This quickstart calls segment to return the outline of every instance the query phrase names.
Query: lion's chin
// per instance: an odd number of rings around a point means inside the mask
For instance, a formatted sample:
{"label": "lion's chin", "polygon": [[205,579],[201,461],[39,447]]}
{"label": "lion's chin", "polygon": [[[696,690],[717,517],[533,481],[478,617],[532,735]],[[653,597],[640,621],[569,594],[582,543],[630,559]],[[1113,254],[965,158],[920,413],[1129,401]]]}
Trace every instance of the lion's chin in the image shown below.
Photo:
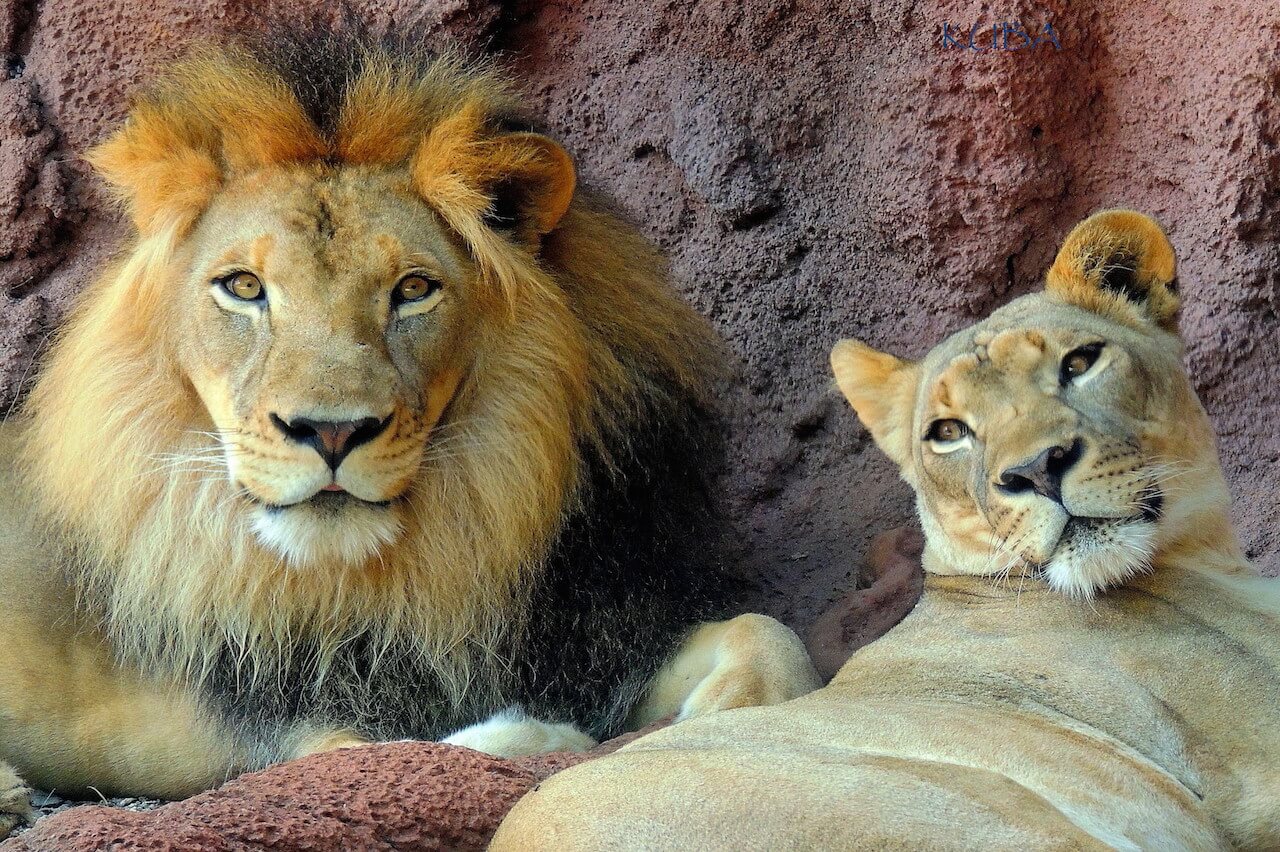
{"label": "lion's chin", "polygon": [[389,506],[347,498],[339,500],[320,499],[284,507],[258,506],[253,513],[253,529],[259,540],[266,548],[278,554],[293,568],[321,565],[360,565],[372,558],[382,548],[395,542],[402,530],[399,520]]}
{"label": "lion's chin", "polygon": [[1150,569],[1155,547],[1156,525],[1154,521],[1139,518],[1121,519],[1097,519],[1073,518],[1067,524],[1052,556],[1041,568],[1051,588],[1074,597],[1087,599]]}

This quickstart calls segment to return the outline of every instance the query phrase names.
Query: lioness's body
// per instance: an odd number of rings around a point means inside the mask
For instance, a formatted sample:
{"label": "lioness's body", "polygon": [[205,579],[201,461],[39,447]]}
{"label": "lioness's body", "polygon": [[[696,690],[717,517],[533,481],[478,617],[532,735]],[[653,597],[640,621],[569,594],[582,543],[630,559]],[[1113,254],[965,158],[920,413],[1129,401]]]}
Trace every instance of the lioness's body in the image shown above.
{"label": "lioness's body", "polygon": [[[1251,849],[1280,845],[1280,647],[1280,605],[1272,581],[1222,577],[1168,566],[1090,603],[1066,599],[1035,579],[1001,584],[973,577],[930,577],[917,608],[888,635],[858,652],[826,688],[786,704],[707,717],[644,738],[614,756],[573,770],[580,796],[558,795],[555,778],[529,797],[498,838],[497,848],[1015,849],[1078,848],[1212,849],[1229,845],[1228,837]],[[652,819],[653,814],[679,814],[679,819]]]}
{"label": "lioness's body", "polygon": [[847,340],[832,352],[837,382],[877,441],[914,488],[926,538],[924,595],[914,611],[887,635],[857,652],[825,688],[782,706],[738,711],[646,737],[616,754],[554,777],[516,806],[496,838],[496,849],[700,848],[965,849],[1277,849],[1280,837],[1280,581],[1254,577],[1229,526],[1227,493],[1208,420],[1182,367],[1173,250],[1155,222],[1129,211],[1107,211],[1077,226],[1059,254],[1044,293],[1022,297],[912,363]]}

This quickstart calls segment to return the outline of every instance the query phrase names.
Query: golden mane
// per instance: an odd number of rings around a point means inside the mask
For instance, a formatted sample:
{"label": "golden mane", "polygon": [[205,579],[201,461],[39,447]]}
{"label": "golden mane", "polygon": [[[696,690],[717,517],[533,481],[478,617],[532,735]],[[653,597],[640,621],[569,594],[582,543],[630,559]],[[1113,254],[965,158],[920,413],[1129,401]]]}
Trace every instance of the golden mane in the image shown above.
{"label": "golden mane", "polygon": [[[267,676],[302,636],[314,641],[320,674],[339,646],[358,637],[383,650],[422,656],[455,694],[464,691],[505,630],[516,629],[529,582],[579,494],[583,448],[606,453],[640,415],[675,394],[705,400],[702,378],[716,348],[703,322],[670,291],[660,256],[628,225],[581,194],[547,202],[568,207],[536,251],[489,228],[493,182],[512,172],[562,167],[536,136],[504,129],[519,100],[493,69],[448,55],[436,58],[364,48],[330,128],[311,117],[284,77],[243,45],[200,47],[136,100],[126,124],[89,158],[120,194],[137,230],[121,260],[90,285],[58,337],[24,411],[22,466],[55,539],[64,543],[86,605],[99,613],[120,652],[181,677],[202,678],[220,655],[233,654],[255,675]],[[410,493],[411,518],[403,536],[364,566],[320,574],[290,568],[248,534],[232,485],[209,464],[219,443],[208,414],[176,366],[172,314],[182,306],[166,296],[191,252],[187,237],[209,201],[236,176],[276,168],[401,169],[467,247],[492,289],[495,305],[476,362]]]}

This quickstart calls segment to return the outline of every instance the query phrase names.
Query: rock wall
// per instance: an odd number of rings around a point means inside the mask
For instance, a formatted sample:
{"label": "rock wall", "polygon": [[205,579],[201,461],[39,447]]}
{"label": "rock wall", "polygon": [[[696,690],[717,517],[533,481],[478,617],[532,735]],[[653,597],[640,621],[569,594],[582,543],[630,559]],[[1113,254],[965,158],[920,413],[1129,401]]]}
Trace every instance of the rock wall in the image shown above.
{"label": "rock wall", "polygon": [[[834,594],[852,585],[871,534],[910,519],[909,493],[832,390],[825,357],[834,340],[851,334],[911,356],[1037,282],[1072,223],[1100,206],[1133,205],[1163,220],[1181,254],[1189,364],[1218,429],[1242,538],[1264,571],[1280,573],[1275,484],[1280,481],[1280,322],[1280,6],[1239,0],[1136,4],[1119,0],[820,2],[816,0],[656,0],[622,3],[615,0],[351,0],[351,6],[378,27],[422,21],[441,37],[504,53],[550,128],[577,154],[583,178],[612,194],[672,257],[675,280],[732,343],[741,363],[728,399],[735,439],[727,488],[744,533],[743,571],[758,581],[760,605],[802,629]],[[121,119],[127,89],[194,37],[243,22],[250,0],[0,0],[0,47],[8,67],[0,98],[0,414],[29,381],[31,360],[73,296],[118,242],[122,232],[75,157]],[[1021,45],[1019,31],[1040,35],[1049,22],[1060,46],[982,52],[944,45],[944,25],[979,47]],[[301,17],[331,14],[328,0],[287,0],[280,7]]]}

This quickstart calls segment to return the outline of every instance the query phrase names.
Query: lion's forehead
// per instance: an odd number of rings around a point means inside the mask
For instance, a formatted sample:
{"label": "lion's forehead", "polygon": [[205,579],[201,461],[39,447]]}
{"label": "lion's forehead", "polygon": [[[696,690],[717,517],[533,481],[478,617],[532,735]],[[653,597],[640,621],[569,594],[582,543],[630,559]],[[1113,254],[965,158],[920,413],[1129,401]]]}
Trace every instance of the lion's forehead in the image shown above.
{"label": "lion's forehead", "polygon": [[259,203],[264,203],[267,223],[280,235],[280,243],[300,248],[332,262],[378,259],[390,252],[402,251],[410,233],[415,230],[404,204],[381,185],[353,186],[347,181],[331,178],[301,184],[273,199],[269,191],[259,196]]}
{"label": "lion's forehead", "polygon": [[314,168],[264,170],[230,185],[202,223],[209,243],[217,250],[210,260],[222,265],[245,264],[277,280],[273,283],[295,288],[322,287],[329,291],[341,279],[375,279],[381,283],[411,265],[441,265],[441,272],[457,272],[458,259],[441,225],[429,208],[402,192],[396,174],[349,170],[322,171]]}

